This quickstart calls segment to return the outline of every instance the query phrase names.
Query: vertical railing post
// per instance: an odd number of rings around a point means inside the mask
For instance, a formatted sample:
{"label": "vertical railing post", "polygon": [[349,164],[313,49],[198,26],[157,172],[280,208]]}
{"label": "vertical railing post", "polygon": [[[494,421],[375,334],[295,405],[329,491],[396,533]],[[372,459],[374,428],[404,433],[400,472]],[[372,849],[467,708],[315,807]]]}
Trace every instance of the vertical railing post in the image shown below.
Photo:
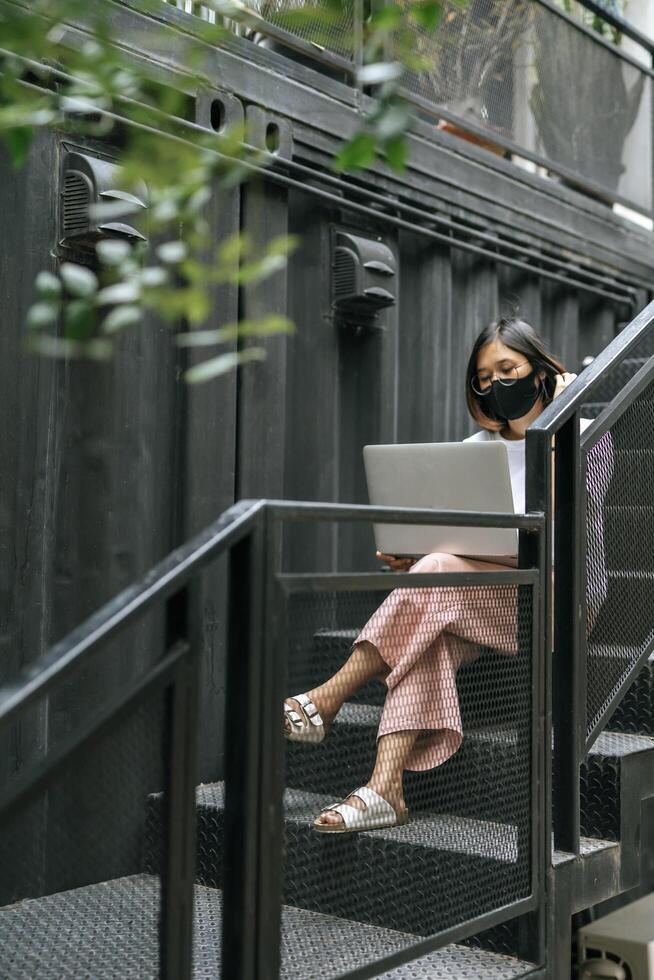
{"label": "vertical railing post", "polygon": [[168,749],[166,757],[165,787],[163,796],[160,939],[160,976],[166,980],[190,980],[192,968],[194,875],[195,869],[195,789],[197,754],[198,681],[199,661],[198,647],[189,643],[191,610],[189,587],[185,587],[170,598],[166,606],[166,650],[183,643],[187,651],[167,693],[166,734]]}
{"label": "vertical railing post", "polygon": [[526,511],[530,513],[544,513],[545,522],[539,535],[520,534],[519,563],[520,568],[536,567],[540,570],[537,601],[533,608],[535,624],[538,630],[537,653],[534,663],[537,676],[533,678],[535,707],[538,712],[537,732],[539,741],[537,770],[532,776],[537,785],[535,797],[537,828],[534,832],[532,860],[539,878],[535,885],[540,896],[538,915],[538,933],[537,948],[531,952],[537,962],[545,962],[548,948],[548,890],[551,884],[548,870],[551,866],[551,768],[552,764],[551,741],[552,726],[551,711],[551,656],[552,646],[550,609],[551,605],[551,564],[552,548],[551,525],[551,495],[552,455],[550,438],[537,431],[530,433],[528,429],[526,439]]}
{"label": "vertical railing post", "polygon": [[283,830],[282,793],[284,759],[280,712],[283,696],[282,656],[276,624],[280,612],[276,605],[275,582],[279,554],[278,527],[268,508],[261,511],[250,535],[233,548],[230,556],[229,613],[226,695],[225,814],[223,946],[222,975],[243,980],[275,980],[279,975],[279,958]]}
{"label": "vertical railing post", "polygon": [[260,920],[257,944],[258,964],[257,977],[261,980],[277,980],[279,975],[284,836],[283,791],[285,775],[284,741],[282,736],[280,708],[285,694],[288,640],[286,630],[286,604],[279,594],[277,577],[281,570],[281,544],[282,522],[270,508],[264,514],[265,547],[264,551],[263,618],[264,632],[261,647],[260,681],[263,695],[261,713],[260,785],[259,810],[260,817],[259,838],[259,902]]}
{"label": "vertical railing post", "polygon": [[583,542],[580,516],[583,488],[581,478],[581,465],[578,412],[562,425],[556,437],[555,452],[555,568],[553,710],[554,732],[553,803],[555,845],[558,849],[577,854],[579,850],[580,826],[580,801],[579,768],[585,733],[585,705],[582,701],[584,665],[580,658],[582,585],[581,580]]}
{"label": "vertical railing post", "polygon": [[360,84],[358,80],[358,73],[363,64],[364,38],[364,19],[363,4],[364,0],[352,0],[353,4],[353,47],[354,87],[360,91]]}
{"label": "vertical railing post", "polygon": [[259,843],[260,759],[262,694],[259,672],[263,630],[263,595],[265,548],[263,520],[259,514],[251,532],[231,549],[229,559],[228,629],[226,659],[225,723],[225,822],[223,876],[222,975],[240,980],[257,980],[257,947],[259,926],[258,879]]}

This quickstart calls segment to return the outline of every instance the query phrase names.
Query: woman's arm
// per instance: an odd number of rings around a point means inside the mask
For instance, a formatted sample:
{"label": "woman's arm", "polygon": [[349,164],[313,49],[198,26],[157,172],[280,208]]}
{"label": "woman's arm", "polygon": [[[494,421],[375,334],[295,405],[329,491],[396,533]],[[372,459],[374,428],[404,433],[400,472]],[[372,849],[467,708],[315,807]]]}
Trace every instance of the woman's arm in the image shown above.
{"label": "woman's arm", "polygon": [[376,551],[376,558],[384,563],[389,565],[392,571],[396,572],[407,571],[414,564],[417,559],[404,557],[398,557]]}

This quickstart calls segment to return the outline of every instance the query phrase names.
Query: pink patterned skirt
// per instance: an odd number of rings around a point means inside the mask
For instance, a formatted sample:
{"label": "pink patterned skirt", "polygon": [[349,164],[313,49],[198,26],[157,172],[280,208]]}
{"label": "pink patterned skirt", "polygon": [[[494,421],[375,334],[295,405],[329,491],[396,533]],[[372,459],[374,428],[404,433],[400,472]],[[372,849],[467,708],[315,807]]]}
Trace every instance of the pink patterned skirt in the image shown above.
{"label": "pink patterned skirt", "polygon": [[[517,652],[517,587],[513,585],[397,588],[386,598],[368,621],[354,643],[372,643],[390,669],[385,681],[388,689],[377,737],[404,730],[420,731],[406,764],[408,770],[427,770],[440,765],[457,751],[463,739],[461,717],[455,676],[460,666],[477,658],[486,646],[510,655]],[[507,565],[441,553],[424,555],[408,573],[506,571]]]}

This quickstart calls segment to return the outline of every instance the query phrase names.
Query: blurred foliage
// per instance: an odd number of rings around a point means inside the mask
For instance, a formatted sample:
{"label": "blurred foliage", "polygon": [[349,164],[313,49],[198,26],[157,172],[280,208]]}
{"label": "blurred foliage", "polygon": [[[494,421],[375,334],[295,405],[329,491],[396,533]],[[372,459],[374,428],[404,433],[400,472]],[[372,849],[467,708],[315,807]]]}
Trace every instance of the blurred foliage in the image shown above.
{"label": "blurred foliage", "polygon": [[[616,44],[620,44],[622,39],[622,33],[616,28],[609,24],[599,15],[585,8],[575,0],[556,0],[557,5],[566,12],[611,41]],[[598,0],[599,5],[610,14],[621,17],[625,16],[629,0]]]}
{"label": "blurred foliage", "polygon": [[[125,199],[95,205],[94,220],[128,221],[143,238],[117,236],[97,241],[95,261],[81,260],[76,253],[62,254],[56,271],[42,271],[35,281],[36,301],[28,313],[27,334],[30,349],[49,356],[109,358],[120,333],[138,327],[148,309],[170,323],[178,345],[195,348],[194,365],[184,375],[190,381],[205,380],[265,355],[255,340],[294,329],[287,319],[272,315],[240,324],[216,324],[215,288],[222,283],[244,286],[261,282],[281,269],[299,242],[291,237],[272,240],[259,253],[244,235],[231,236],[212,251],[209,220],[213,201],[245,180],[260,179],[275,155],[250,145],[251,134],[233,125],[216,132],[185,122],[189,99],[183,90],[160,84],[144,62],[132,58],[112,40],[112,3],[84,0],[0,0],[0,135],[15,166],[23,166],[38,128],[55,127],[66,136],[96,138],[117,153]],[[332,161],[336,171],[355,171],[371,166],[379,157],[398,172],[407,164],[407,131],[413,111],[401,92],[407,76],[444,70],[451,77],[450,62],[436,54],[432,36],[454,37],[473,0],[360,0],[364,17],[358,35],[353,18],[356,0],[247,0],[206,0],[197,10],[193,34],[217,47],[236,32],[258,43],[264,40],[266,20],[308,39],[317,47],[350,46],[344,55],[357,58],[357,83],[366,96],[359,125]],[[202,60],[207,48],[188,35],[152,19],[153,47],[161,58],[169,45],[183,61],[191,92],[204,84]],[[162,0],[139,0],[139,10],[160,15]],[[137,182],[147,187],[147,208],[130,195]],[[195,364],[200,348],[218,347],[219,353]],[[498,17],[498,32],[505,34],[505,18]]]}

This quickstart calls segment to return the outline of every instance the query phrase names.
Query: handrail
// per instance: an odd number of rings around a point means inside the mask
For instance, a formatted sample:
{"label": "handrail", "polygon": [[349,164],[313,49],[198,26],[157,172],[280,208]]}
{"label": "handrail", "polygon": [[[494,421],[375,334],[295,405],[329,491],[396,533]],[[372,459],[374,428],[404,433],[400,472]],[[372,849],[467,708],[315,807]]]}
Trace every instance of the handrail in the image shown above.
{"label": "handrail", "polygon": [[[581,408],[611,372],[649,332],[654,323],[654,305],[652,301],[632,321],[554,401],[549,404],[526,431],[527,486],[526,501],[529,510],[542,510],[547,516],[548,526],[555,512],[555,569],[554,591],[549,575],[544,577],[543,585],[547,649],[558,651],[551,667],[547,664],[551,697],[555,751],[552,766],[553,822],[555,847],[578,854],[580,843],[579,767],[587,749],[586,732],[586,710],[587,690],[584,614],[585,590],[584,572],[585,502],[582,450],[578,421]],[[552,475],[556,478],[556,504],[551,500]],[[552,618],[552,595],[557,619]]]}
{"label": "handrail", "polygon": [[70,632],[66,637],[52,646],[45,655],[24,668],[9,682],[0,689],[0,728],[9,723],[17,713],[33,701],[56,680],[62,679],[90,649],[122,628],[155,601],[166,598],[187,583],[192,574],[246,534],[265,505],[265,501],[241,501],[230,508],[214,523],[167,556],[134,584],[122,591]]}
{"label": "handrail", "polygon": [[470,511],[440,511],[416,508],[371,507],[367,505],[327,504],[261,499],[239,501],[223,513],[217,520],[156,564],[140,579],[114,597],[53,646],[40,658],[24,668],[7,684],[0,689],[0,728],[9,724],[16,714],[36,699],[50,686],[67,675],[88,652],[124,627],[140,613],[155,602],[166,598],[183,587],[200,568],[208,564],[249,532],[267,507],[274,514],[295,520],[326,519],[337,517],[342,520],[416,524],[429,523],[446,526],[505,527],[534,532],[540,530],[544,522],[544,514],[479,513]]}
{"label": "handrail", "polygon": [[635,42],[650,53],[654,55],[654,40],[641,32],[622,16],[612,13],[595,0],[577,0],[579,4],[601,18],[607,23]]}
{"label": "handrail", "polygon": [[[229,649],[238,655],[226,658],[226,729],[239,721],[233,713],[241,702],[229,692],[239,691],[252,707],[253,721],[243,739],[237,740],[226,755],[224,827],[231,872],[226,874],[229,892],[223,925],[223,962],[230,975],[246,975],[239,967],[252,954],[268,963],[267,977],[274,974],[279,938],[277,918],[281,905],[282,784],[280,780],[282,743],[275,711],[286,660],[285,613],[277,608],[278,584],[290,592],[306,588],[307,578],[318,591],[422,586],[485,585],[490,573],[449,573],[404,575],[368,573],[289,577],[281,573],[278,547],[281,523],[328,520],[520,528],[526,567],[491,573],[497,584],[531,587],[531,720],[523,738],[532,774],[528,822],[524,834],[524,866],[531,876],[531,892],[469,920],[463,920],[397,954],[398,964],[426,953],[479,924],[480,928],[503,921],[511,910],[517,915],[534,910],[542,901],[542,882],[537,890],[537,856],[542,850],[542,806],[539,751],[544,729],[541,677],[543,657],[540,617],[540,587],[544,568],[542,538],[547,531],[544,513],[512,514],[270,500],[244,500],[233,506],[209,527],[163,559],[134,584],[106,604],[0,692],[0,727],[14,720],[39,696],[46,695],[75,668],[86,666],[85,656],[139,614],[166,600],[167,641],[169,654],[181,640],[184,657],[173,703],[183,698],[183,715],[175,715],[169,768],[174,777],[168,803],[169,850],[162,879],[169,883],[162,905],[164,937],[177,936],[180,911],[187,917],[183,952],[190,950],[191,877],[181,872],[192,865],[195,770],[191,748],[197,731],[196,690],[200,648],[194,642],[199,611],[187,585],[215,557],[231,548],[226,623]],[[45,756],[20,783],[12,784],[3,798],[5,806],[14,806],[45,784],[78,747],[94,736],[99,723],[128,701],[131,689],[144,689],[143,676],[124,682],[118,697],[90,722],[72,732],[64,744],[49,745]],[[148,678],[168,668],[169,660],[149,668]],[[169,951],[161,954],[167,968],[177,960]],[[172,968],[175,977],[188,975]]]}
{"label": "handrail", "polygon": [[641,341],[649,326],[654,323],[654,301],[652,301],[613,339],[591,363],[541,414],[529,427],[526,434],[527,441],[531,433],[554,435],[583,404],[591,400],[589,397],[605,379],[607,373],[620,363],[629,352]]}

